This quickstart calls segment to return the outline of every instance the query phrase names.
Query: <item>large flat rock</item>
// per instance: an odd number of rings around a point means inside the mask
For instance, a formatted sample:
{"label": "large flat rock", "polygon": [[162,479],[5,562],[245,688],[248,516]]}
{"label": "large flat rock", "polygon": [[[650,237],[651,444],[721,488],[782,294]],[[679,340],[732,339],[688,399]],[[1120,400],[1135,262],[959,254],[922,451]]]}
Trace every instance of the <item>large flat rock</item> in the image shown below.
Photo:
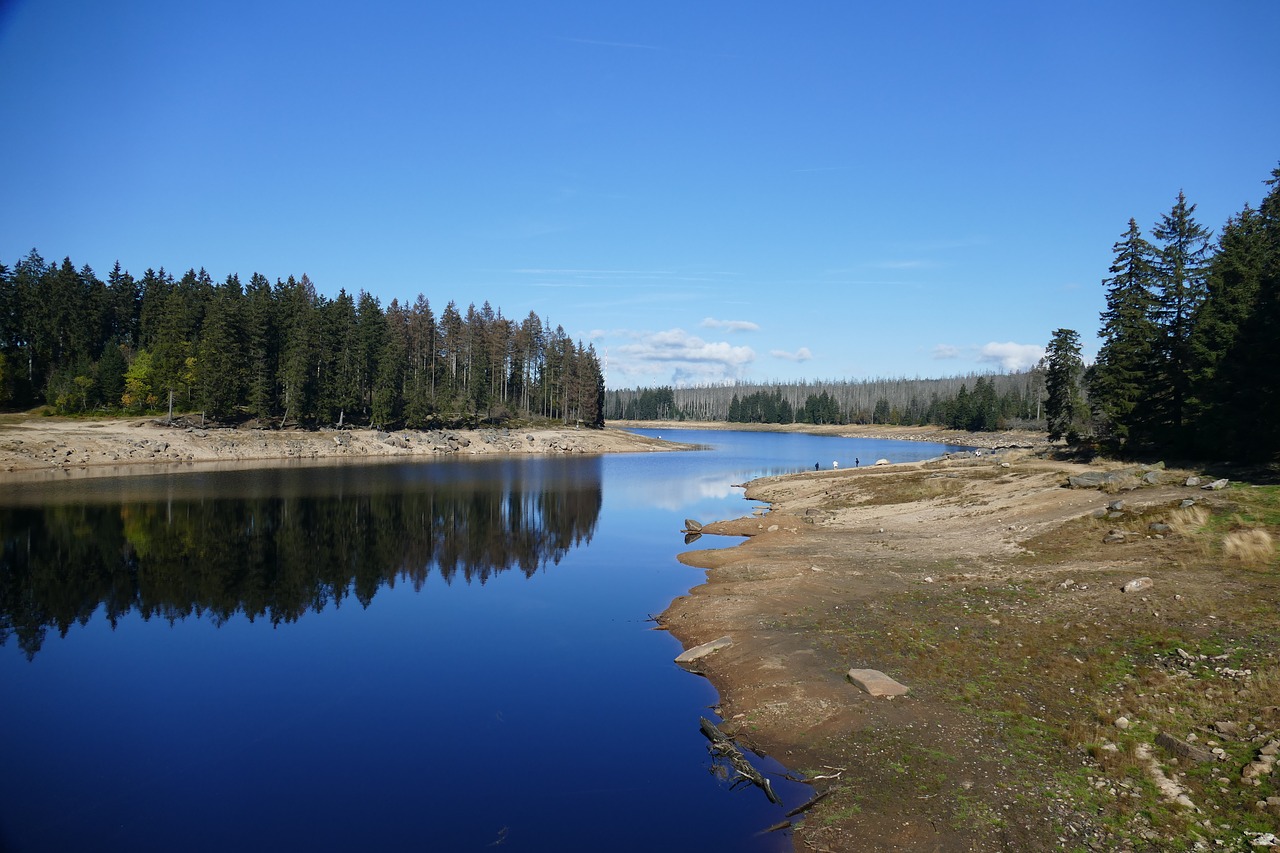
{"label": "large flat rock", "polygon": [[689,663],[700,659],[720,649],[732,645],[732,640],[730,636],[725,636],[696,646],[685,651],[675,658],[675,662],[679,664]]}
{"label": "large flat rock", "polygon": [[880,671],[872,669],[850,669],[847,674],[848,679],[870,695],[878,697],[891,697],[905,695],[910,689]]}

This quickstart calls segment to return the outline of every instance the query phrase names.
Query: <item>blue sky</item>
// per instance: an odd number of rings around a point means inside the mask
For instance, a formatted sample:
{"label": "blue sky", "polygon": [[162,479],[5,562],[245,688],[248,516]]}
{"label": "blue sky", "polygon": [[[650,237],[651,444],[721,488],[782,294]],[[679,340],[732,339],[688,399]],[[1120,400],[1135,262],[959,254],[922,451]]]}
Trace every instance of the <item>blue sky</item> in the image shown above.
{"label": "blue sky", "polygon": [[1247,202],[1256,205],[1280,156],[1280,2],[832,2],[566,3],[90,2],[22,0],[0,3],[0,259],[10,265],[34,247],[52,261],[67,256],[105,276],[115,261],[138,276],[148,267],[281,278],[306,272],[324,294],[368,290],[382,300],[489,303],[516,320],[533,311],[607,355],[609,385],[950,375],[1027,366],[1057,327],[1075,328],[1092,357],[1110,250],[1133,216],[1147,232],[1183,189],[1204,226],[1216,229]]}

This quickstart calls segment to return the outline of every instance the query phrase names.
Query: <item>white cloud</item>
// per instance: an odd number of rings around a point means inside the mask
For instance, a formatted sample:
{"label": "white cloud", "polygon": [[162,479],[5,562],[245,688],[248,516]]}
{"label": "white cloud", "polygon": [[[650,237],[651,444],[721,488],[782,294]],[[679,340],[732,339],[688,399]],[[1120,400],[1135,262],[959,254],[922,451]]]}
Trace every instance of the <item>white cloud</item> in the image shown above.
{"label": "white cloud", "polygon": [[812,359],[812,352],[806,347],[802,347],[793,353],[781,350],[771,350],[770,355],[776,358],[794,362],[803,362]]}
{"label": "white cloud", "polygon": [[933,349],[933,358],[941,360],[960,358],[961,353],[960,348],[947,344],[938,344]]}
{"label": "white cloud", "polygon": [[682,385],[721,381],[739,377],[745,368],[755,360],[755,352],[749,347],[731,345],[725,342],[708,342],[679,328],[658,332],[637,332],[629,333],[635,342],[622,345],[610,352],[616,355],[616,360],[611,360],[610,371],[616,369],[624,375],[643,376],[671,371],[674,383]]}
{"label": "white cloud", "polygon": [[700,326],[704,328],[718,329],[730,332],[743,331],[760,331],[760,326],[754,322],[742,320],[723,320],[707,317],[701,321]]}
{"label": "white cloud", "polygon": [[1019,371],[1029,369],[1035,365],[1045,353],[1044,348],[1037,345],[1008,342],[991,342],[981,346],[970,345],[958,346],[947,344],[938,344],[933,347],[932,358],[939,360],[962,359],[971,360],[979,364],[996,365],[1003,371]]}
{"label": "white cloud", "polygon": [[984,345],[980,348],[977,360],[984,363],[998,363],[1003,370],[1010,371],[1026,370],[1034,366],[1044,355],[1045,351],[1043,347],[1031,344],[1021,344],[1013,342],[992,342]]}

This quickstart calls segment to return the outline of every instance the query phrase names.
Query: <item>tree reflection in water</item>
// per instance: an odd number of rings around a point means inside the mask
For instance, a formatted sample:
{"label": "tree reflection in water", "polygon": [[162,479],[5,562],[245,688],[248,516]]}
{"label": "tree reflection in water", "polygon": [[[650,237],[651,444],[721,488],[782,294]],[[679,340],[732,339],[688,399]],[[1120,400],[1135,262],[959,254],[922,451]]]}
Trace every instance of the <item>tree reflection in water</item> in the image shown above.
{"label": "tree reflection in water", "polygon": [[470,583],[516,567],[527,577],[592,537],[603,501],[599,478],[576,482],[562,480],[526,491],[519,482],[499,485],[482,481],[433,483],[423,489],[374,494],[298,495],[0,507],[3,553],[0,559],[0,646],[13,637],[30,660],[51,628],[65,636],[72,623],[86,624],[101,607],[112,625],[129,612],[176,621],[193,615],[220,623],[238,614],[279,625],[353,597],[366,608],[380,588],[404,580],[419,588],[434,570],[448,583],[459,577]]}

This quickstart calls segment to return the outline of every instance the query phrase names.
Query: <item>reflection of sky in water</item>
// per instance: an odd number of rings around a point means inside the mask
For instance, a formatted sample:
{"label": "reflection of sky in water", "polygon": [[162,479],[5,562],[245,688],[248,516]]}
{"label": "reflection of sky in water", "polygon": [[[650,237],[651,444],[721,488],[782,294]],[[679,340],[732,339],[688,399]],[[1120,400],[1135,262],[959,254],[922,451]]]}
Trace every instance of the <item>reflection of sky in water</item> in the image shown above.
{"label": "reflection of sky in water", "polygon": [[645,460],[617,457],[606,458],[606,501],[620,501],[631,507],[695,514],[703,521],[741,517],[760,504],[744,500],[743,485],[756,478],[814,470],[815,462],[823,470],[830,470],[834,462],[843,468],[854,468],[857,461],[867,466],[884,457],[891,462],[919,461],[964,448],[952,445],[782,433],[706,430],[637,429],[632,432],[680,442],[707,446],[706,450],[679,452],[677,460],[653,458],[669,454],[650,454],[645,457],[653,467],[668,465],[679,469],[679,476],[629,476],[607,477],[612,465],[632,470],[645,467]]}

